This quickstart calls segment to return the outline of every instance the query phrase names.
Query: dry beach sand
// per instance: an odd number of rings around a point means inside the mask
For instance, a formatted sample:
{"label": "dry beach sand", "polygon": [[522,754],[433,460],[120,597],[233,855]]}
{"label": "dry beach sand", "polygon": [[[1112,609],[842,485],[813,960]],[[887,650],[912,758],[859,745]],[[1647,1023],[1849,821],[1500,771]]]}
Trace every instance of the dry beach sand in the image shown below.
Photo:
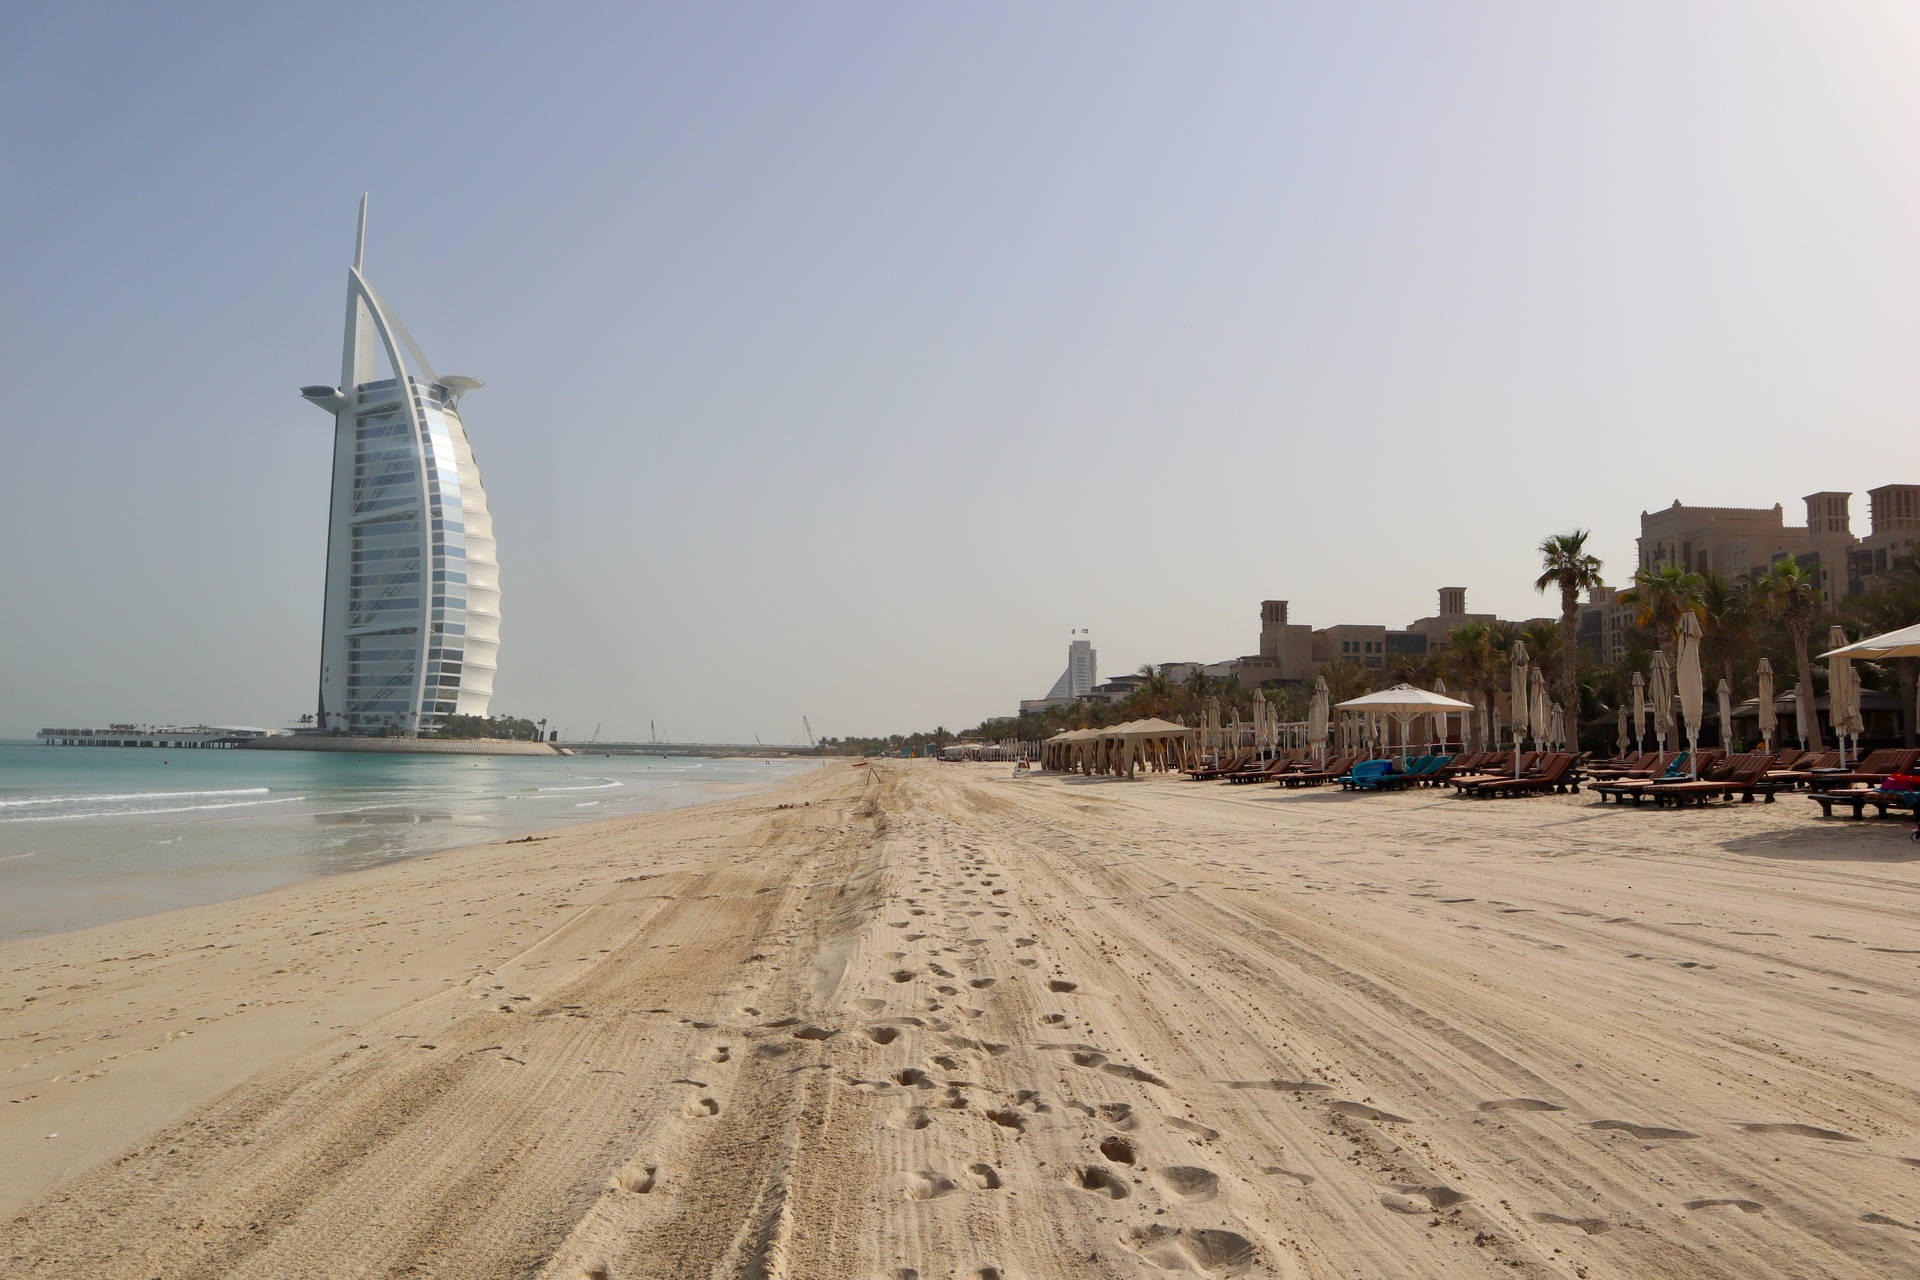
{"label": "dry beach sand", "polygon": [[768,793],[417,860],[210,907],[0,948],[0,1275],[55,1277],[717,1277],[1011,1280],[1092,1276],[1822,1277],[1920,1275],[1920,864],[1901,824],[1819,824],[1803,800],[1685,813],[1600,809],[1584,797],[1474,802],[1435,793],[1365,796],[1178,783],[1008,778],[1006,767],[835,763]]}

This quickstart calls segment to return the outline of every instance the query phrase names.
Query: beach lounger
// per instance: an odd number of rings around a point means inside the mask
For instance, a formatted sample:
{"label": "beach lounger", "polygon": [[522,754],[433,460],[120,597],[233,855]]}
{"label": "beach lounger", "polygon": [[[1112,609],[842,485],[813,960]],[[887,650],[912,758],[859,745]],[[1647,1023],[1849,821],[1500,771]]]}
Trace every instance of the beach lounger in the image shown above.
{"label": "beach lounger", "polygon": [[1518,778],[1501,778],[1481,783],[1461,793],[1477,798],[1535,794],[1575,789],[1576,784],[1568,777],[1577,759],[1574,753],[1561,752],[1548,754],[1541,762],[1537,769]]}
{"label": "beach lounger", "polygon": [[1773,799],[1773,789],[1765,784],[1764,779],[1772,758],[1766,752],[1754,752],[1730,758],[1719,771],[1725,775],[1717,778],[1655,784],[1644,791],[1658,806],[1673,805],[1677,807],[1690,803],[1702,804],[1716,797],[1730,801],[1735,794],[1741,795],[1744,802],[1751,802],[1757,789],[1770,804]]}
{"label": "beach lounger", "polygon": [[1446,780],[1457,789],[1470,788],[1484,782],[1505,779],[1513,779],[1537,770],[1542,754],[1537,752],[1524,754],[1521,758],[1519,768],[1515,772],[1511,752],[1504,752],[1502,760],[1478,773],[1459,774]]}
{"label": "beach lounger", "polygon": [[1781,787],[1790,787],[1813,784],[1822,774],[1830,774],[1840,770],[1840,754],[1836,751],[1815,753],[1801,753],[1791,766],[1783,767],[1778,764],[1768,774],[1769,781]]}
{"label": "beach lounger", "polygon": [[1354,756],[1331,757],[1320,769],[1307,769],[1278,775],[1275,781],[1276,785],[1289,788],[1304,786],[1316,786],[1338,778],[1347,773],[1354,763]]}
{"label": "beach lounger", "polygon": [[1253,762],[1254,756],[1250,751],[1235,756],[1222,763],[1197,769],[1185,771],[1191,780],[1212,780],[1247,769]]}
{"label": "beach lounger", "polygon": [[1368,790],[1377,789],[1379,779],[1392,772],[1393,765],[1390,760],[1376,759],[1363,761],[1352,766],[1348,773],[1336,780],[1344,790]]}
{"label": "beach lounger", "polygon": [[1658,775],[1650,778],[1625,778],[1589,783],[1588,789],[1601,797],[1603,805],[1610,796],[1616,803],[1624,803],[1629,797],[1638,803],[1645,789],[1658,784],[1690,780],[1687,752],[1667,753],[1671,757]]}
{"label": "beach lounger", "polygon": [[1872,807],[1878,816],[1885,817],[1894,812],[1905,810],[1916,814],[1916,825],[1911,838],[1920,842],[1920,791],[1901,787],[1890,788],[1883,786],[1861,787],[1829,792],[1816,791],[1808,797],[1820,805],[1823,818],[1832,818],[1835,805],[1845,805],[1854,819],[1861,819],[1865,807]]}
{"label": "beach lounger", "polygon": [[1442,773],[1449,765],[1451,757],[1444,755],[1429,755],[1408,761],[1405,769],[1389,774],[1378,780],[1376,785],[1380,789],[1395,790],[1424,785],[1438,785]]}
{"label": "beach lounger", "polygon": [[1872,752],[1854,768],[1848,771],[1817,776],[1814,781],[1825,790],[1856,783],[1878,784],[1894,774],[1904,774],[1912,772],[1920,755],[1920,751],[1899,749],[1883,749]]}
{"label": "beach lounger", "polygon": [[1596,781],[1609,781],[1659,777],[1670,765],[1678,752],[1662,752],[1656,751],[1642,754],[1632,767],[1615,767],[1597,766],[1588,771],[1590,779]]}
{"label": "beach lounger", "polygon": [[1241,785],[1272,780],[1280,774],[1292,770],[1297,763],[1280,757],[1273,761],[1229,774],[1218,780],[1230,784]]}

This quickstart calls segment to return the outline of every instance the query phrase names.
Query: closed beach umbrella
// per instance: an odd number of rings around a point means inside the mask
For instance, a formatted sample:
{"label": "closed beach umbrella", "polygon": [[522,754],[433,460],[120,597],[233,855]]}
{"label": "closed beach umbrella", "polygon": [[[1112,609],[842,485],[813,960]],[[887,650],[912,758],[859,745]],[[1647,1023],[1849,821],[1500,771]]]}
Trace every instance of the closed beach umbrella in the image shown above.
{"label": "closed beach umbrella", "polygon": [[1530,697],[1529,718],[1534,747],[1537,752],[1548,747],[1551,734],[1552,709],[1543,672],[1539,667],[1533,667],[1529,674],[1529,689]]}
{"label": "closed beach umbrella", "polygon": [[1702,634],[1698,616],[1689,611],[1681,617],[1678,637],[1676,683],[1690,750],[1690,774],[1697,777],[1697,753],[1700,723],[1704,700],[1704,689],[1700,649]]}
{"label": "closed beach umbrella", "polygon": [[1553,708],[1551,719],[1552,728],[1550,738],[1555,750],[1564,750],[1567,739],[1566,720],[1564,709],[1556,704]]}
{"label": "closed beach umbrella", "polygon": [[1634,744],[1637,749],[1644,740],[1644,732],[1648,711],[1645,684],[1642,673],[1635,671],[1632,676],[1632,719]]}
{"label": "closed beach umbrella", "polygon": [[1722,748],[1731,751],[1732,691],[1730,682],[1723,676],[1718,685],[1717,694],[1720,729],[1720,744]]}
{"label": "closed beach umbrella", "polygon": [[1489,732],[1488,749],[1497,749],[1497,745],[1501,738],[1503,725],[1501,712],[1497,705],[1491,705],[1488,710]]}
{"label": "closed beach umbrella", "polygon": [[1807,682],[1803,680],[1796,685],[1794,694],[1796,727],[1802,749],[1806,749],[1812,737],[1813,719],[1816,712]]}
{"label": "closed beach umbrella", "polygon": [[1628,709],[1624,703],[1617,708],[1617,750],[1620,757],[1625,758],[1629,750]]}
{"label": "closed beach umbrella", "polygon": [[1529,655],[1524,641],[1515,641],[1510,656],[1510,699],[1509,716],[1514,746],[1515,773],[1518,777],[1522,742],[1528,725],[1529,707]]}
{"label": "closed beach umbrella", "polygon": [[1672,669],[1664,651],[1655,651],[1651,665],[1650,694],[1653,725],[1658,749],[1664,753],[1668,736],[1674,729],[1673,704],[1674,691]]}
{"label": "closed beach umbrella", "polygon": [[1316,748],[1320,759],[1324,760],[1329,723],[1330,695],[1323,675],[1316,675],[1314,689],[1308,715],[1308,736],[1310,744]]}
{"label": "closed beach umbrella", "polygon": [[1765,749],[1771,752],[1773,748],[1773,736],[1778,722],[1775,708],[1774,675],[1769,659],[1762,657],[1759,661],[1757,675],[1757,707],[1759,718],[1759,730],[1762,736]]}
{"label": "closed beach umbrella", "polygon": [[[1857,755],[1857,739],[1862,727],[1859,706],[1858,678],[1849,656],[1829,654],[1829,683],[1830,721],[1837,737],[1842,738],[1842,765],[1848,764],[1845,752],[1846,739],[1853,739]],[[1848,642],[1842,627],[1835,625],[1830,628],[1829,644],[1836,649],[1846,648]]]}

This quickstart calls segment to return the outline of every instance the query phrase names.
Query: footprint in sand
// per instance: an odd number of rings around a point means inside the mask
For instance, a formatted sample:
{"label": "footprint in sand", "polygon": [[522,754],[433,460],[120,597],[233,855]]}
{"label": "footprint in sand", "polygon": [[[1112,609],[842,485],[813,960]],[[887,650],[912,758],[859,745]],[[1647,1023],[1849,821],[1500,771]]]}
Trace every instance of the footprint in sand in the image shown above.
{"label": "footprint in sand", "polygon": [[1024,1131],[1028,1118],[1016,1110],[1009,1108],[996,1108],[985,1111],[985,1115],[997,1125],[1017,1131]]}
{"label": "footprint in sand", "polygon": [[632,1194],[642,1195],[649,1194],[655,1189],[657,1177],[657,1165],[629,1165],[615,1176],[615,1182],[618,1187]]}
{"label": "footprint in sand", "polygon": [[1082,1188],[1115,1200],[1126,1199],[1130,1193],[1125,1183],[1110,1171],[1100,1166],[1085,1166],[1079,1171],[1078,1185]]}
{"label": "footprint in sand", "polygon": [[952,1178],[936,1170],[927,1169],[908,1174],[903,1185],[907,1199],[920,1201],[936,1199],[960,1190],[959,1184]]}
{"label": "footprint in sand", "polygon": [[1371,1121],[1393,1123],[1411,1123],[1407,1118],[1361,1103],[1341,1100],[1330,1103],[1329,1108],[1334,1114],[1350,1116]]}
{"label": "footprint in sand", "polygon": [[718,1064],[729,1062],[731,1055],[730,1047],[726,1045],[719,1045],[709,1050],[705,1057],[711,1062]]}
{"label": "footprint in sand", "polygon": [[1564,1106],[1543,1100],[1530,1098],[1518,1097],[1488,1100],[1478,1104],[1477,1110],[1484,1112],[1492,1112],[1506,1110],[1541,1112],[1561,1112],[1567,1110]]}
{"label": "footprint in sand", "polygon": [[998,1190],[1003,1186],[997,1171],[992,1165],[984,1162],[976,1162],[968,1166],[968,1176],[974,1187],[980,1190]]}
{"label": "footprint in sand", "polygon": [[929,1126],[933,1122],[925,1108],[916,1106],[898,1108],[890,1113],[886,1121],[888,1127],[903,1130],[920,1130]]}
{"label": "footprint in sand", "polygon": [[1588,1128],[1605,1131],[1610,1130],[1624,1132],[1635,1138],[1645,1140],[1676,1140],[1697,1139],[1700,1135],[1681,1129],[1639,1125],[1628,1122],[1615,1120],[1599,1120],[1586,1123]]}
{"label": "footprint in sand", "polygon": [[1219,1177],[1210,1170],[1196,1166],[1171,1166],[1159,1170],[1159,1177],[1176,1194],[1187,1200],[1203,1201],[1215,1198],[1219,1189]]}
{"label": "footprint in sand", "polygon": [[1748,1214],[1759,1214],[1765,1212],[1765,1206],[1758,1202],[1746,1199],[1728,1198],[1703,1198],[1686,1201],[1684,1207],[1689,1210],[1699,1210],[1718,1207],[1735,1207]]}
{"label": "footprint in sand", "polygon": [[1061,994],[1075,992],[1078,988],[1078,984],[1071,981],[1057,979],[1049,981],[1048,988],[1052,992]]}
{"label": "footprint in sand", "polygon": [[1242,1234],[1222,1229],[1172,1228],[1156,1224],[1135,1230],[1121,1241],[1145,1260],[1161,1270],[1180,1272],[1200,1271],[1210,1275],[1237,1276],[1249,1272],[1258,1263],[1258,1254],[1252,1242]]}
{"label": "footprint in sand", "polygon": [[720,1111],[720,1104],[714,1099],[710,1097],[703,1097],[684,1108],[684,1114],[690,1118],[705,1118],[716,1116]]}
{"label": "footprint in sand", "polygon": [[1443,1185],[1419,1185],[1395,1184],[1392,1191],[1380,1194],[1380,1204],[1394,1212],[1411,1215],[1428,1213],[1458,1204],[1470,1199],[1468,1195]]}
{"label": "footprint in sand", "polygon": [[1119,1136],[1108,1136],[1100,1142],[1099,1149],[1103,1157],[1112,1162],[1125,1165],[1132,1165],[1135,1161],[1135,1151],[1131,1142]]}
{"label": "footprint in sand", "polygon": [[1906,1231],[1920,1233],[1920,1227],[1877,1212],[1870,1212],[1860,1216],[1860,1222],[1869,1224],[1895,1227]]}
{"label": "footprint in sand", "polygon": [[1166,1124],[1207,1142],[1215,1141],[1221,1136],[1219,1131],[1196,1121],[1174,1116],[1162,1116]]}
{"label": "footprint in sand", "polygon": [[1107,1062],[1100,1066],[1099,1070],[1113,1076],[1163,1088],[1169,1087],[1166,1081],[1154,1074],[1143,1069],[1124,1063]]}
{"label": "footprint in sand", "polygon": [[901,1033],[896,1027],[883,1025],[874,1025],[866,1028],[864,1033],[874,1044],[885,1045],[894,1042]]}
{"label": "footprint in sand", "polygon": [[1595,1217],[1570,1217],[1548,1212],[1535,1212],[1528,1215],[1532,1221],[1543,1224],[1569,1226],[1577,1227],[1589,1235],[1600,1235],[1612,1229],[1612,1224],[1603,1219]]}
{"label": "footprint in sand", "polygon": [[795,1038],[814,1041],[825,1041],[839,1034],[838,1029],[825,1028],[814,1025],[809,1025],[792,1032]]}
{"label": "footprint in sand", "polygon": [[1746,1132],[1761,1134],[1781,1134],[1837,1142],[1860,1142],[1859,1138],[1843,1132],[1797,1123],[1741,1123],[1736,1126]]}

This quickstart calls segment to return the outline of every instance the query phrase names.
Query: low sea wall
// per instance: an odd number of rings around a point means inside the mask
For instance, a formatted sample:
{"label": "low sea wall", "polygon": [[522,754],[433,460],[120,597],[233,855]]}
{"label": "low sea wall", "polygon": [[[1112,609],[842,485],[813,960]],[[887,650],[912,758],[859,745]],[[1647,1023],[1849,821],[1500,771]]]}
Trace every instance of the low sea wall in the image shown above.
{"label": "low sea wall", "polygon": [[573,754],[555,745],[535,742],[482,739],[422,739],[303,735],[254,738],[240,743],[241,749],[340,752],[372,754],[506,755],[527,756],[565,755]]}

